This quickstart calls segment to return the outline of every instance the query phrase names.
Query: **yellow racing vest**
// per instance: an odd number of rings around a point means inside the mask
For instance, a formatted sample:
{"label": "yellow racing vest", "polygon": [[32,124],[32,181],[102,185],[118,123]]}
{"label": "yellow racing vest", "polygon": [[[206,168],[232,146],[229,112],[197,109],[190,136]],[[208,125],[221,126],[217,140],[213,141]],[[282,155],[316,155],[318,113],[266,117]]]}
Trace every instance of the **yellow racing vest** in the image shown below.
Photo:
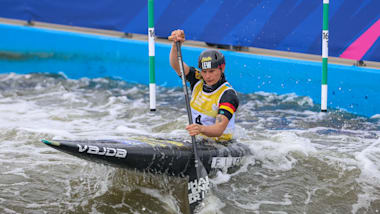
{"label": "yellow racing vest", "polygon": [[[207,126],[215,124],[216,118],[219,108],[219,103],[220,99],[225,91],[232,88],[227,81],[221,85],[215,90],[209,93],[203,91],[204,80],[199,80],[195,85],[193,89],[190,104],[192,115],[193,123],[201,124]],[[217,142],[221,142],[228,141],[232,140],[233,133],[235,121],[235,116],[234,113],[228,124],[223,134],[219,137],[208,137],[201,134],[202,137],[208,140],[213,140]]]}

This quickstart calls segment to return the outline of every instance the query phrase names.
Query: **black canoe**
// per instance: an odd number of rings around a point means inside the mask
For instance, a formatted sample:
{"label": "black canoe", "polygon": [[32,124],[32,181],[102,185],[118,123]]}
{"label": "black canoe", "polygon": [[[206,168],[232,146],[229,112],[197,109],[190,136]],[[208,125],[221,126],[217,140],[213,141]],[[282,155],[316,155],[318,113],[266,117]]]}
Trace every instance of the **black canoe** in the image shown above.
{"label": "black canoe", "polygon": [[[192,160],[193,155],[192,144],[186,141],[184,142],[172,140],[160,139],[142,136],[138,136],[125,140],[41,140],[43,143],[63,152],[76,156],[80,158],[95,162],[114,166],[119,168],[123,168],[154,173],[160,173],[175,176],[187,176],[189,172],[188,168],[189,164]],[[209,174],[214,169],[226,169],[240,165],[243,161],[244,157],[251,154],[250,150],[246,145],[239,143],[231,143],[227,145],[204,143],[198,144],[198,153],[201,161]]]}
{"label": "black canoe", "polygon": [[171,176],[188,177],[188,195],[189,213],[195,213],[208,191],[210,184],[207,175],[211,172],[218,169],[228,170],[230,168],[238,166],[242,164],[245,158],[251,154],[249,147],[240,143],[231,143],[226,145],[205,143],[201,143],[197,144],[197,154],[208,174],[198,177],[197,173],[197,168],[191,143],[172,140],[160,139],[142,136],[138,136],[125,140],[41,140],[43,143],[63,152],[91,161],[137,171],[164,174]]}

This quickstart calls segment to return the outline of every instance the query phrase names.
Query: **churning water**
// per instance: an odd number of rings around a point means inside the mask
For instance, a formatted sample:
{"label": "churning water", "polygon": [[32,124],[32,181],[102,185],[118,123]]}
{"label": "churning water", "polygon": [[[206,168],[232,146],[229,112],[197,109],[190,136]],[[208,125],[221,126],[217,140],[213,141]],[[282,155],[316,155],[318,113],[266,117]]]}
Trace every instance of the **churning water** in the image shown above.
{"label": "churning water", "polygon": [[[158,111],[152,114],[148,108],[149,98],[147,86],[109,79],[90,79],[70,80],[61,75],[37,74],[23,75],[5,74],[0,77],[0,213],[183,213],[181,202],[183,196],[180,186],[184,186],[183,182],[169,177],[145,175],[88,162],[52,149],[39,142],[40,139],[90,139],[125,138],[137,134],[188,139],[184,129],[187,119],[182,89],[158,88]],[[240,94],[241,103],[238,111],[236,136],[238,140],[250,146],[255,156],[234,174],[218,173],[213,179],[212,192],[202,213],[380,213],[380,117],[365,118],[339,111],[319,112],[319,106],[314,104],[308,97],[299,97],[293,94],[278,95],[263,93]]]}

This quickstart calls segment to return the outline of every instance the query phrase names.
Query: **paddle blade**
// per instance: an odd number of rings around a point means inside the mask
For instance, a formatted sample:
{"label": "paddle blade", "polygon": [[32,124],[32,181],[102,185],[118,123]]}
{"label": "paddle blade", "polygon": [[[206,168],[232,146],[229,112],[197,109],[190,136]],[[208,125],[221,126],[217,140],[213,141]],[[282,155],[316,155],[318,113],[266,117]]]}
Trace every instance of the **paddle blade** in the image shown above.
{"label": "paddle blade", "polygon": [[196,210],[201,208],[200,204],[205,198],[210,188],[210,185],[207,171],[206,170],[199,158],[197,160],[195,155],[194,159],[189,167],[189,172],[188,193],[188,197],[190,209],[191,214],[192,213],[196,212]]}

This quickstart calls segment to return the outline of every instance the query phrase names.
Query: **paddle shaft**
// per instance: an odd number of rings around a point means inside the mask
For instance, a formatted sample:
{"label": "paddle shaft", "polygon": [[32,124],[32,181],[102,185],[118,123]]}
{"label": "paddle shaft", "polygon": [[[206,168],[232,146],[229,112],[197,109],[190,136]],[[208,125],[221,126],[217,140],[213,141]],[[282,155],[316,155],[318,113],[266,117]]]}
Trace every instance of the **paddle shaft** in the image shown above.
{"label": "paddle shaft", "polygon": [[[192,116],[191,111],[189,99],[189,96],[186,82],[185,78],[184,67],[181,50],[181,46],[180,42],[176,42],[177,54],[178,61],[180,68],[182,83],[185,96],[186,107],[188,116],[189,123],[190,125],[193,124]],[[192,146],[195,157],[195,165],[197,169],[198,167],[198,163],[199,157],[198,157],[196,141],[195,136],[193,136],[191,137],[192,141]],[[197,175],[198,179],[200,175]]]}
{"label": "paddle shaft", "polygon": [[189,100],[189,97],[188,90],[185,78],[184,67],[181,50],[180,43],[181,42],[176,42],[177,54],[178,61],[180,68],[182,83],[183,88],[185,97],[186,104],[186,108],[188,116],[189,124],[193,124],[192,116],[191,111]]}

